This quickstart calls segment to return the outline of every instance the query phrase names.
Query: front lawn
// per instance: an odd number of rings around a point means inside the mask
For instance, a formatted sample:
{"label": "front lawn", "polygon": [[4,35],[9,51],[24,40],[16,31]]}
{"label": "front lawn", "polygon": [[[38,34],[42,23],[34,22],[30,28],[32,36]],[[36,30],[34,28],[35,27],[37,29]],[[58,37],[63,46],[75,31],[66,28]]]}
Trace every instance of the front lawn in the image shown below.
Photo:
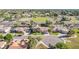
{"label": "front lawn", "polygon": [[32,35],[43,35],[43,33],[39,32],[33,32]]}
{"label": "front lawn", "polygon": [[23,33],[19,32],[15,33],[9,33],[14,36],[13,37],[17,35],[23,35]]}

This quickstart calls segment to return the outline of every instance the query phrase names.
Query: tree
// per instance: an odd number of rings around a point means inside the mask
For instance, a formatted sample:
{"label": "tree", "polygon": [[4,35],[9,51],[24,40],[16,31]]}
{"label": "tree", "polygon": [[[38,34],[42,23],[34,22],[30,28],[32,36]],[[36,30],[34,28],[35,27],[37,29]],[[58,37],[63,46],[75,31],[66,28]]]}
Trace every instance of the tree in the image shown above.
{"label": "tree", "polygon": [[52,22],[48,20],[46,20],[46,26],[50,26],[48,25],[52,24]]}
{"label": "tree", "polygon": [[14,37],[10,34],[6,34],[8,35],[4,36],[4,40],[8,42],[10,42],[13,38]]}
{"label": "tree", "polygon": [[8,13],[4,13],[3,16],[5,19],[6,20],[11,20],[11,15]]}
{"label": "tree", "polygon": [[62,49],[68,49],[68,47],[65,43],[61,42],[57,43],[55,46],[57,47],[55,48]]}
{"label": "tree", "polygon": [[33,48],[34,48],[37,43],[35,39],[30,36],[28,38],[29,40],[28,45],[28,49]]}
{"label": "tree", "polygon": [[18,27],[19,25],[19,23],[15,23],[14,26],[14,27]]}
{"label": "tree", "polygon": [[62,17],[61,21],[66,21],[67,20],[66,17]]}
{"label": "tree", "polygon": [[29,24],[29,29],[30,35],[33,31],[33,28],[31,24]]}
{"label": "tree", "polygon": [[72,30],[70,30],[67,34],[67,36],[72,36],[75,32]]}
{"label": "tree", "polygon": [[56,13],[54,13],[54,17],[57,17],[59,15]]}
{"label": "tree", "polygon": [[62,10],[61,13],[61,15],[67,15],[67,11],[66,10]]}
{"label": "tree", "polygon": [[49,43],[49,48],[47,49],[55,49],[56,47],[50,44]]}
{"label": "tree", "polygon": [[0,39],[3,39],[4,37],[1,33],[0,35]]}

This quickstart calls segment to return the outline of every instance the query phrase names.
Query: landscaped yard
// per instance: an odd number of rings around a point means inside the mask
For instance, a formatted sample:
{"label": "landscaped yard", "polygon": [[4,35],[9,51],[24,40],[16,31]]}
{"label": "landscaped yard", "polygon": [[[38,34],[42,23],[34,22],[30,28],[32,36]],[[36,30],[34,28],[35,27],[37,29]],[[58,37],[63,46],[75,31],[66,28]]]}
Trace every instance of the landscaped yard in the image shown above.
{"label": "landscaped yard", "polygon": [[67,41],[67,45],[71,47],[69,48],[75,49],[79,49],[79,37],[75,38],[71,38],[67,40],[70,40],[69,44]]}
{"label": "landscaped yard", "polygon": [[31,19],[35,22],[45,22],[49,19],[46,17],[35,17],[37,18],[33,18]]}
{"label": "landscaped yard", "polygon": [[67,42],[67,44],[70,48],[75,49],[73,48],[78,49],[79,47],[79,36],[78,38],[79,34],[79,29],[74,29],[72,30],[76,33],[74,34],[78,36],[75,38],[68,38],[67,40],[71,41],[69,42]]}

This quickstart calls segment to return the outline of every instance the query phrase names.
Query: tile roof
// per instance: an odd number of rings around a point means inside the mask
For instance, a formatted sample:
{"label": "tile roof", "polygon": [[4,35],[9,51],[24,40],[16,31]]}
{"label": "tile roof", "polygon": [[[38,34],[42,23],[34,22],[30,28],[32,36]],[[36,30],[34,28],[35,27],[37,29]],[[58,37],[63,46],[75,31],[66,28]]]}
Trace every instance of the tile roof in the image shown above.
{"label": "tile roof", "polygon": [[63,40],[59,38],[51,35],[47,35],[49,36],[45,36],[43,40],[41,41],[48,46],[50,45],[48,44],[54,45],[59,42]]}
{"label": "tile roof", "polygon": [[22,48],[17,42],[13,42],[11,46],[10,44],[10,47],[7,49],[22,49]]}

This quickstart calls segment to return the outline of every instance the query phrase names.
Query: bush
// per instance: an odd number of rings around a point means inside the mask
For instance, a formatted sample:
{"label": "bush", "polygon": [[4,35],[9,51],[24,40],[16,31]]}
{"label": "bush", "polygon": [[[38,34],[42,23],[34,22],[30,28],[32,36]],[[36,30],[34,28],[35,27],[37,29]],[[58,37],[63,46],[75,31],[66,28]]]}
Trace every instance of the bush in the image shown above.
{"label": "bush", "polygon": [[72,36],[75,32],[72,30],[70,30],[67,34],[68,36]]}
{"label": "bush", "polygon": [[14,37],[10,34],[6,34],[8,35],[4,36],[4,40],[8,42],[10,42],[13,38]]}
{"label": "bush", "polygon": [[29,36],[28,39],[29,39],[28,46],[29,48],[27,49],[34,48],[35,47],[37,43],[35,39],[33,37]]}
{"label": "bush", "polygon": [[61,42],[60,42],[56,44],[56,48],[61,49],[68,49],[68,47],[65,43]]}

